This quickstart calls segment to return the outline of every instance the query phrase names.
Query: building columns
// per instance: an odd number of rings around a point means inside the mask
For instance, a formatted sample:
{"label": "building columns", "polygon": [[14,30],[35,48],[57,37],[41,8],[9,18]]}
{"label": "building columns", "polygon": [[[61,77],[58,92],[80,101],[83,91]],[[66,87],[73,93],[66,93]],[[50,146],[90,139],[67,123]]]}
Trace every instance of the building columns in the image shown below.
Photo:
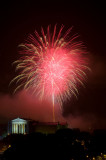
{"label": "building columns", "polygon": [[13,123],[12,126],[12,133],[15,134],[25,134],[25,123],[20,124],[16,123]]}

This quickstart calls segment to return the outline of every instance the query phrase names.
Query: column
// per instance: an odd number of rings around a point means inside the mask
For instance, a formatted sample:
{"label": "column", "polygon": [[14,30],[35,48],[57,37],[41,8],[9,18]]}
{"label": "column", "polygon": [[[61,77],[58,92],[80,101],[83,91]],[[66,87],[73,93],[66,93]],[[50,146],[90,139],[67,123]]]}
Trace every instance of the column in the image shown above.
{"label": "column", "polygon": [[25,133],[25,123],[24,125],[24,135]]}
{"label": "column", "polygon": [[23,125],[23,135],[24,133],[24,123]]}
{"label": "column", "polygon": [[21,123],[21,135],[23,132],[23,127]]}
{"label": "column", "polygon": [[20,133],[22,133],[22,124],[20,124]]}
{"label": "column", "polygon": [[21,124],[21,132],[23,135],[23,124]]}
{"label": "column", "polygon": [[18,124],[16,124],[16,132],[18,135]]}
{"label": "column", "polygon": [[15,123],[14,125],[14,134],[15,132]]}
{"label": "column", "polygon": [[16,123],[15,125],[15,134],[16,132]]}
{"label": "column", "polygon": [[14,127],[13,129],[14,125],[12,123],[12,135],[14,132]]}
{"label": "column", "polygon": [[20,133],[20,123],[19,125],[19,135]]}

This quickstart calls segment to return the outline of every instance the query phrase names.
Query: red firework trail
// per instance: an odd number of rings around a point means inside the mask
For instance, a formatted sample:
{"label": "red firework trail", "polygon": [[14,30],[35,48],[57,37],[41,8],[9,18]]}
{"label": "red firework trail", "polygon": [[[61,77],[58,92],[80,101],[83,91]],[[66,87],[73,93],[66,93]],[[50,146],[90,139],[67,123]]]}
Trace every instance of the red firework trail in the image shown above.
{"label": "red firework trail", "polygon": [[45,98],[50,99],[50,96],[51,97],[53,105],[53,119],[55,119],[54,112],[54,104],[56,100],[62,107],[62,102],[73,95],[77,96],[78,92],[78,86],[79,84],[83,85],[83,81],[86,77],[86,71],[90,69],[87,66],[87,62],[85,58],[86,54],[84,50],[82,49],[83,45],[81,42],[74,42],[78,35],[75,35],[69,39],[69,34],[72,28],[68,29],[63,36],[62,38],[61,34],[62,30],[63,30],[63,26],[61,26],[60,30],[57,36],[56,35],[56,26],[55,24],[54,30],[52,36],[50,32],[50,27],[48,26],[47,30],[47,34],[45,34],[43,28],[41,28],[42,37],[39,35],[37,31],[35,31],[35,36],[31,35],[28,38],[28,42],[20,45],[21,49],[22,47],[21,53],[25,56],[23,57],[13,63],[17,64],[16,69],[16,70],[20,70],[21,73],[11,81],[16,81],[18,85],[16,89],[15,88],[15,92],[21,88],[22,86],[26,90],[30,91],[33,95],[37,95],[41,99]]}

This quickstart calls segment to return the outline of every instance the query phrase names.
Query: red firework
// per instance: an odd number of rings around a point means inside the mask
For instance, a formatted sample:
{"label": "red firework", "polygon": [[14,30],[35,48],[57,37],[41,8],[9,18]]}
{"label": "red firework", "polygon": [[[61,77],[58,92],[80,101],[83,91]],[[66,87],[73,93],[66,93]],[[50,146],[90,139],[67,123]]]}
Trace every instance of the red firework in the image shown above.
{"label": "red firework", "polygon": [[56,24],[52,35],[50,34],[50,30],[49,25],[47,29],[47,33],[45,36],[43,28],[41,29],[42,37],[35,30],[35,38],[32,34],[28,38],[28,42],[20,45],[22,47],[22,51],[21,51],[24,56],[19,59],[20,60],[13,62],[17,64],[16,69],[21,71],[21,73],[16,77],[12,80],[12,81],[16,80],[18,85],[16,89],[15,88],[15,92],[20,88],[23,86],[26,90],[30,91],[32,94],[37,95],[41,99],[45,98],[49,99],[51,97],[53,105],[53,116],[55,120],[54,113],[54,102],[56,101],[61,105],[63,104],[62,103],[66,98],[70,98],[73,93],[76,97],[78,93],[78,86],[79,84],[83,85],[83,80],[85,79],[86,75],[86,70],[88,70],[87,64],[85,58],[85,53],[86,52],[81,49],[83,45],[82,44],[81,42],[75,42],[76,37],[78,36],[74,36],[69,39],[69,34],[71,30],[71,28],[67,30],[63,37],[62,36],[61,31],[62,33],[63,26],[61,26],[60,30],[57,36],[56,35]]}

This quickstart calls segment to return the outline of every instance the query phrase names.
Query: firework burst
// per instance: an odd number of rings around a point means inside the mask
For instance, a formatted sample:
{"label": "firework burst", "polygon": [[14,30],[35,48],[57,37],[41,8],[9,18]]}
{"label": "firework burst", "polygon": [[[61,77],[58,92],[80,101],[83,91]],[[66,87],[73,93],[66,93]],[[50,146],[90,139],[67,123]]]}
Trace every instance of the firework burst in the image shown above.
{"label": "firework burst", "polygon": [[39,35],[37,31],[35,31],[35,36],[31,35],[28,38],[27,42],[19,46],[22,48],[21,52],[24,56],[22,57],[18,60],[14,62],[16,65],[16,70],[20,70],[20,74],[13,79],[12,82],[16,80],[17,86],[15,92],[21,88],[23,87],[25,90],[29,91],[32,95],[36,95],[37,96],[41,99],[45,98],[50,99],[50,96],[51,97],[53,105],[53,115],[54,113],[54,103],[57,102],[62,106],[63,101],[69,98],[73,95],[77,96],[78,92],[78,87],[79,85],[83,85],[83,81],[86,77],[86,71],[90,69],[87,66],[87,62],[85,58],[85,51],[81,48],[83,48],[83,46],[82,42],[74,42],[78,35],[71,36],[71,38],[69,38],[69,34],[72,28],[68,29],[63,36],[62,38],[61,34],[62,30],[63,30],[63,26],[62,25],[56,37],[56,26],[55,24],[54,30],[52,36],[50,32],[50,27],[48,26],[47,30],[47,34],[45,34],[43,28],[41,28],[42,37]]}

